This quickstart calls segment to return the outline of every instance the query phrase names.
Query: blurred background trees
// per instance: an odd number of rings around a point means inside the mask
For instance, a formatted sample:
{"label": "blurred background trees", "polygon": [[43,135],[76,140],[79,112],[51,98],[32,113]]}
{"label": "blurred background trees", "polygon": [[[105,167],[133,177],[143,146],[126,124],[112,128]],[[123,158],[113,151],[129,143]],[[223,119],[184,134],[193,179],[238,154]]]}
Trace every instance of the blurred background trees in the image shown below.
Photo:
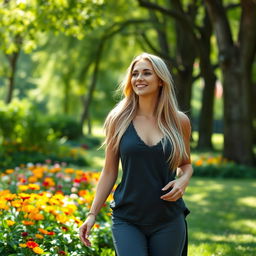
{"label": "blurred background trees", "polygon": [[[191,118],[193,129],[193,144],[199,150],[215,150],[211,139],[214,133],[224,134],[224,141],[222,151],[224,157],[242,164],[255,165],[256,123],[256,62],[255,58],[256,44],[256,2],[249,0],[238,1],[232,0],[197,0],[193,1],[185,0],[140,0],[134,1],[74,0],[51,1],[29,0],[5,0],[0,3],[0,97],[3,102],[0,114],[1,143],[8,139],[3,123],[4,109],[15,100],[26,101],[33,105],[42,116],[68,123],[75,122],[78,128],[71,133],[78,136],[90,134],[97,125],[101,125],[108,112],[119,99],[115,95],[115,91],[133,57],[143,51],[158,55],[165,59],[173,76],[180,108]],[[54,122],[45,121],[48,125]],[[66,117],[70,121],[63,121]],[[75,123],[69,127],[75,127]]]}

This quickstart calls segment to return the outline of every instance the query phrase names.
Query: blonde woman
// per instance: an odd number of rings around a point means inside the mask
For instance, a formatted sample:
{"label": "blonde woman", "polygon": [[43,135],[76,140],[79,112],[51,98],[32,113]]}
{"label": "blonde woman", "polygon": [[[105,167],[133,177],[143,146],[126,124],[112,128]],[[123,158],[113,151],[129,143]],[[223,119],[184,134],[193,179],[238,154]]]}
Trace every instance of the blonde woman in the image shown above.
{"label": "blonde woman", "polygon": [[98,183],[94,200],[87,218],[80,228],[80,239],[87,246],[91,245],[88,237],[97,215],[112,189],[118,176],[119,158],[122,165],[122,179],[114,193],[114,199],[111,203],[112,213],[112,233],[117,256],[179,256],[187,254],[187,231],[185,217],[189,212],[182,198],[193,172],[190,159],[190,147],[189,143],[191,130],[190,122],[187,116],[178,110],[171,76],[166,65],[162,59],[154,55],[143,53],[135,58],[128,69],[127,75],[122,85],[124,97],[108,115],[105,122],[106,136],[106,154],[105,163]]}

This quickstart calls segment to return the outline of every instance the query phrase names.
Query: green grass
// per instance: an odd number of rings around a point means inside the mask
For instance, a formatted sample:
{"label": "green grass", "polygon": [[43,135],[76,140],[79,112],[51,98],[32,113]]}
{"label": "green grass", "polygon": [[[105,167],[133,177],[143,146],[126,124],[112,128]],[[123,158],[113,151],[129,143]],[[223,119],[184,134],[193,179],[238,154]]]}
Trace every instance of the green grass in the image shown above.
{"label": "green grass", "polygon": [[187,190],[186,194],[184,198],[188,206],[192,213],[187,217],[189,228],[189,256],[237,256],[251,256],[255,255],[256,247],[256,199],[255,195],[256,187],[256,181],[245,180],[241,181],[237,180],[229,180],[198,178],[192,178],[190,185]]}

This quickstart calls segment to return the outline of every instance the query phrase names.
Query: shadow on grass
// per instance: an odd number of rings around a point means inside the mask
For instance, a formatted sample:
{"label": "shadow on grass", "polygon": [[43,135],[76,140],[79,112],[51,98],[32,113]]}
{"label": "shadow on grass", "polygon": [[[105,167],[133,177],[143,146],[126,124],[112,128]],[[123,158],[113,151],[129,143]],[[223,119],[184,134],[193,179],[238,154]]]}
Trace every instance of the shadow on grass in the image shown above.
{"label": "shadow on grass", "polygon": [[256,181],[244,180],[229,180],[198,178],[193,178],[184,199],[191,212],[188,218],[189,227],[190,255],[210,256],[211,255],[228,255],[232,256],[245,255],[251,256],[256,249],[256,221],[255,219],[256,205],[255,195]]}

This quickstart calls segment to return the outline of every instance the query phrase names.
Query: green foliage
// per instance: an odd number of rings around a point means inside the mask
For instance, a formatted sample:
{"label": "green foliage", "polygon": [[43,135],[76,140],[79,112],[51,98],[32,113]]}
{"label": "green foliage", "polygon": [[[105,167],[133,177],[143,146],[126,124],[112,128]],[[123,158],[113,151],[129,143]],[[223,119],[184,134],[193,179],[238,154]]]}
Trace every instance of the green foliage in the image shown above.
{"label": "green foliage", "polygon": [[1,124],[0,129],[0,135],[4,144],[10,142],[14,142],[18,144],[21,144],[25,147],[39,147],[43,149],[49,143],[55,140],[55,136],[52,130],[48,129],[48,124],[42,120],[41,116],[34,106],[26,100],[19,101],[15,99],[12,104],[6,105],[2,102],[0,102],[0,120]]}
{"label": "green foliage", "polygon": [[100,24],[100,15],[103,4],[101,0],[96,1],[86,0],[72,1],[74,0],[52,1],[35,0],[23,1],[10,0],[8,1],[0,0],[0,35],[2,39],[0,46],[6,54],[11,54],[22,49],[26,52],[31,52],[37,46],[38,40],[38,35],[40,32],[53,31],[57,33],[61,32],[81,39],[87,31]]}
{"label": "green foliage", "polygon": [[59,138],[65,137],[70,140],[72,140],[79,139],[81,136],[81,128],[79,122],[72,117],[64,115],[53,115],[55,116],[50,116],[46,118],[46,120],[49,126]]}
{"label": "green foliage", "polygon": [[[37,109],[37,108],[26,100],[15,100],[10,104],[6,105],[0,101],[0,142],[2,146],[0,148],[0,168],[13,167],[28,162],[36,163],[37,162],[44,162],[46,158],[55,161],[72,163],[78,165],[88,165],[82,152],[82,149],[71,149],[69,145],[64,145],[61,141],[57,140],[58,136],[65,136],[69,138],[76,138],[78,129],[78,124],[73,119],[65,118],[60,119],[55,122],[52,129],[46,117],[45,118]],[[57,121],[61,121],[58,127]]]}
{"label": "green foliage", "polygon": [[194,176],[207,177],[230,178],[235,178],[239,179],[244,178],[256,178],[256,168],[254,167],[247,166],[243,165],[239,165],[232,162],[233,163],[227,163],[223,165],[212,165],[198,166],[194,166]]}

